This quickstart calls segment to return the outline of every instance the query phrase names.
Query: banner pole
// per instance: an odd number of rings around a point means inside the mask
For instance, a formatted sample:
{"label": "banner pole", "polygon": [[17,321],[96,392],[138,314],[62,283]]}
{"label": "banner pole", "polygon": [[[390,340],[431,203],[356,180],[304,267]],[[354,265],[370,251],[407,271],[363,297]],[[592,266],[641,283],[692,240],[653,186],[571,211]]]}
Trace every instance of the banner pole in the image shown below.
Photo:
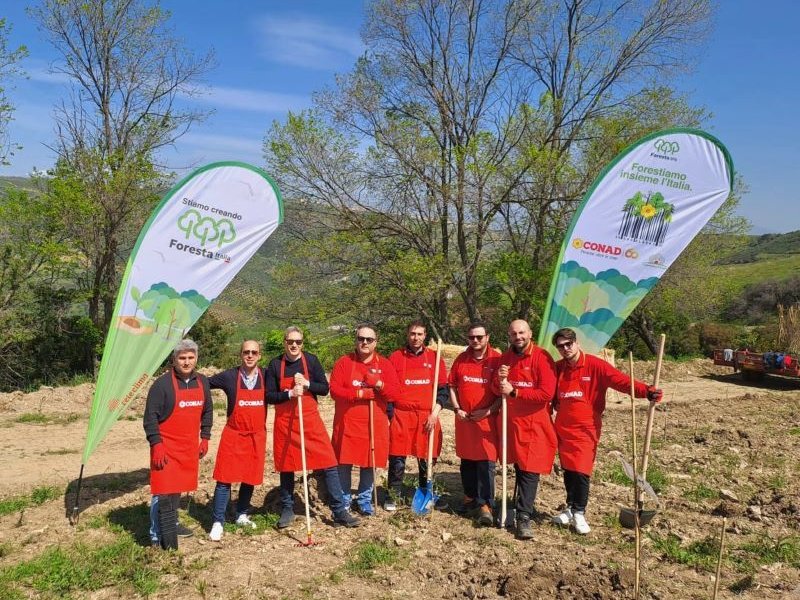
{"label": "banner pole", "polygon": [[77,488],[75,498],[75,502],[69,520],[70,524],[73,526],[77,525],[79,513],[79,506],[80,496],[82,485],[82,481],[84,470],[85,465],[86,464],[82,463],[80,469],[77,485]]}

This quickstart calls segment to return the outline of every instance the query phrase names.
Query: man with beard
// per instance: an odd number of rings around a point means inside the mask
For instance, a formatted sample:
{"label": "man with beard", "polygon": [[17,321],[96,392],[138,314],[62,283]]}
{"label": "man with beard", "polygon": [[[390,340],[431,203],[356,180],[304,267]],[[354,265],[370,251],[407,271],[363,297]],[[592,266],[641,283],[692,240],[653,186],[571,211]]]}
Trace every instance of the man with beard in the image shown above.
{"label": "man with beard", "polygon": [[513,320],[508,331],[510,347],[499,359],[500,366],[497,371],[493,387],[495,393],[501,393],[507,397],[508,418],[508,460],[514,463],[516,477],[515,502],[516,518],[516,538],[523,540],[532,539],[531,521],[540,475],[550,473],[554,460],[557,442],[554,428],[550,414],[550,403],[554,395],[556,383],[554,363],[549,354],[531,341],[532,333],[528,323],[523,320]]}
{"label": "man with beard", "polygon": [[213,375],[209,381],[211,389],[222,389],[227,397],[227,421],[221,435],[213,476],[216,481],[213,503],[212,526],[209,536],[212,541],[218,541],[222,538],[226,511],[231,492],[231,483],[241,482],[236,510],[236,525],[255,528],[255,523],[248,518],[248,512],[255,485],[260,485],[263,480],[266,438],[266,421],[265,388],[263,372],[258,366],[260,355],[260,344],[254,340],[247,340],[242,343],[240,351],[241,366]]}
{"label": "man with beard", "polygon": [[276,405],[273,438],[273,449],[275,468],[280,474],[280,497],[282,509],[278,528],[288,527],[295,519],[293,497],[295,478],[294,472],[302,469],[302,462],[297,398],[302,395],[306,464],[307,470],[323,470],[335,526],[357,527],[360,520],[351,514],[345,504],[337,466],[337,460],[318,408],[317,397],[327,395],[329,387],[323,368],[315,355],[303,351],[304,337],[299,327],[291,326],[284,331],[284,354],[273,359],[268,366],[266,376],[268,403]]}
{"label": "man with beard", "polygon": [[[397,510],[396,500],[401,498],[403,478],[407,456],[412,455],[417,457],[419,473],[419,487],[425,487],[427,479],[427,459],[428,437],[432,431],[434,436],[434,464],[441,451],[442,433],[438,415],[448,401],[447,374],[444,362],[440,357],[437,381],[433,381],[436,368],[436,352],[425,347],[426,327],[420,320],[410,322],[406,331],[406,346],[392,353],[389,358],[395,369],[401,386],[394,404],[394,410],[390,423],[390,436],[388,481],[390,494],[384,504],[385,511]],[[443,508],[447,504],[440,497],[436,508]],[[437,390],[436,402],[432,402],[434,386]]]}
{"label": "man with beard", "polygon": [[[552,341],[562,358],[556,363],[557,385],[554,403],[556,409],[555,428],[558,439],[558,449],[567,497],[565,510],[553,518],[554,523],[565,526],[571,525],[577,533],[584,535],[591,531],[585,517],[585,512],[589,496],[590,479],[593,469],[602,426],[602,417],[606,403],[606,392],[609,387],[623,393],[630,393],[630,376],[619,371],[605,361],[582,351],[575,331],[564,327],[553,335]],[[664,392],[641,381],[634,381],[635,397],[646,398],[652,402],[660,402]]]}
{"label": "man with beard", "polygon": [[213,419],[213,406],[208,380],[195,371],[198,355],[198,346],[193,340],[186,339],[179,342],[173,351],[172,368],[154,382],[148,393],[143,420],[143,424],[150,447],[151,472],[150,476],[151,494],[158,496],[157,506],[160,544],[163,549],[178,549],[177,511],[181,493],[196,490],[198,482],[199,459],[207,454]]}
{"label": "man with beard", "polygon": [[478,525],[491,526],[493,522],[495,464],[498,458],[497,443],[497,423],[493,415],[497,414],[501,405],[500,398],[490,390],[494,373],[499,366],[498,359],[500,352],[490,346],[488,333],[483,322],[472,322],[467,331],[468,348],[457,357],[452,365],[449,378],[450,399],[455,413],[455,447],[457,456],[461,459],[460,471],[464,495],[461,513],[478,512]]}

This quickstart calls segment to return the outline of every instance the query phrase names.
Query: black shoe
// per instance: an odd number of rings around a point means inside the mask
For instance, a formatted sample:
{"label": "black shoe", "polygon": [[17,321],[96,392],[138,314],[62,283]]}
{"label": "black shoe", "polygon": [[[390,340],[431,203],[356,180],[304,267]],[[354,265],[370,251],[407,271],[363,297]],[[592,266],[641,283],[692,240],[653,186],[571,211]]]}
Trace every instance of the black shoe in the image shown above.
{"label": "black shoe", "polygon": [[517,519],[516,530],[516,538],[520,540],[528,540],[533,539],[533,534],[531,526],[531,522],[529,517],[525,516],[518,515]]}
{"label": "black shoe", "polygon": [[477,519],[477,525],[484,527],[489,527],[493,526],[494,522],[494,518],[490,507],[486,505],[482,505],[479,510],[479,515]]}
{"label": "black shoe", "polygon": [[296,518],[293,507],[284,507],[281,512],[281,514],[277,526],[280,530],[288,527],[294,522]]}
{"label": "black shoe", "polygon": [[443,496],[439,496],[436,500],[434,506],[435,509],[440,511],[449,509],[450,506],[449,503]]}
{"label": "black shoe", "polygon": [[349,528],[358,527],[361,522],[359,518],[353,515],[347,510],[343,510],[334,514],[334,526],[344,526]]}
{"label": "black shoe", "polygon": [[193,531],[187,527],[179,523],[176,526],[177,537],[189,537],[193,536]]}

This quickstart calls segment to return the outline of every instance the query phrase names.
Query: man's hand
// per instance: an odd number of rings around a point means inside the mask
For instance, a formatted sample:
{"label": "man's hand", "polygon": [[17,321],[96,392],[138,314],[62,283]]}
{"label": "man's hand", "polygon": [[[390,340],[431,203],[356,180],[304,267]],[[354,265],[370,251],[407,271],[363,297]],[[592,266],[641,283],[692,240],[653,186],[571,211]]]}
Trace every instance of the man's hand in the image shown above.
{"label": "man's hand", "polygon": [[663,390],[655,387],[651,385],[647,389],[647,399],[651,402],[657,403],[661,401],[663,397]]}
{"label": "man's hand", "polygon": [[294,381],[296,386],[299,385],[303,388],[308,389],[311,383],[306,379],[302,373],[296,373],[294,376]]}
{"label": "man's hand", "polygon": [[470,418],[470,414],[463,410],[463,409],[460,408],[456,410],[456,415],[458,419],[463,420],[467,420]]}
{"label": "man's hand", "polygon": [[469,418],[472,421],[476,422],[486,418],[491,414],[490,408],[484,408],[480,409],[474,411],[470,413]]}
{"label": "man's hand", "polygon": [[501,379],[501,383],[500,388],[501,393],[505,395],[509,395],[514,389],[513,385],[509,382],[507,378],[503,378],[505,379]]}
{"label": "man's hand", "polygon": [[302,384],[296,383],[292,391],[292,397],[296,398],[302,396],[304,392],[304,388]]}
{"label": "man's hand", "polygon": [[374,369],[371,369],[365,374],[363,383],[365,387],[374,388],[379,390],[383,387],[383,383],[381,379],[381,375]]}
{"label": "man's hand", "polygon": [[199,458],[202,459],[208,453],[209,445],[209,440],[204,438],[200,440],[199,449]]}
{"label": "man's hand", "polygon": [[162,470],[168,462],[165,446],[161,441],[151,446],[151,468],[155,470]]}
{"label": "man's hand", "polygon": [[434,430],[436,424],[438,420],[438,415],[431,413],[425,422],[423,428],[426,433],[429,433]]}
{"label": "man's hand", "polygon": [[507,365],[501,365],[498,370],[498,376],[500,380],[507,379],[510,369],[511,368]]}
{"label": "man's hand", "polygon": [[357,392],[357,398],[364,400],[373,400],[375,397],[375,391],[371,388],[359,388]]}

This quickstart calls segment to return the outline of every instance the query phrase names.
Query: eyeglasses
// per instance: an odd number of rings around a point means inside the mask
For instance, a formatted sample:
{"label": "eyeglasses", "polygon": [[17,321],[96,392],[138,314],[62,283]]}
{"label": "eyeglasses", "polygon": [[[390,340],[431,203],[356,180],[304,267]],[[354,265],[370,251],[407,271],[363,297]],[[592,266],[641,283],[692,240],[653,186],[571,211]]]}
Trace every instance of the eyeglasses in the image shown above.
{"label": "eyeglasses", "polygon": [[479,341],[483,340],[486,336],[487,335],[469,335],[466,337],[470,340],[474,340]]}
{"label": "eyeglasses", "polygon": [[260,352],[257,350],[242,350],[242,355],[258,355]]}
{"label": "eyeglasses", "polygon": [[376,338],[372,337],[357,336],[357,341],[360,343],[365,343],[370,344],[374,342],[375,342]]}
{"label": "eyeglasses", "polygon": [[300,340],[296,339],[284,339],[285,343],[290,346],[294,345],[301,346],[303,345],[303,341],[301,338]]}
{"label": "eyeglasses", "polygon": [[569,342],[564,342],[560,344],[556,344],[556,348],[559,350],[564,350],[568,349],[572,347],[574,343],[573,341],[567,341]]}

